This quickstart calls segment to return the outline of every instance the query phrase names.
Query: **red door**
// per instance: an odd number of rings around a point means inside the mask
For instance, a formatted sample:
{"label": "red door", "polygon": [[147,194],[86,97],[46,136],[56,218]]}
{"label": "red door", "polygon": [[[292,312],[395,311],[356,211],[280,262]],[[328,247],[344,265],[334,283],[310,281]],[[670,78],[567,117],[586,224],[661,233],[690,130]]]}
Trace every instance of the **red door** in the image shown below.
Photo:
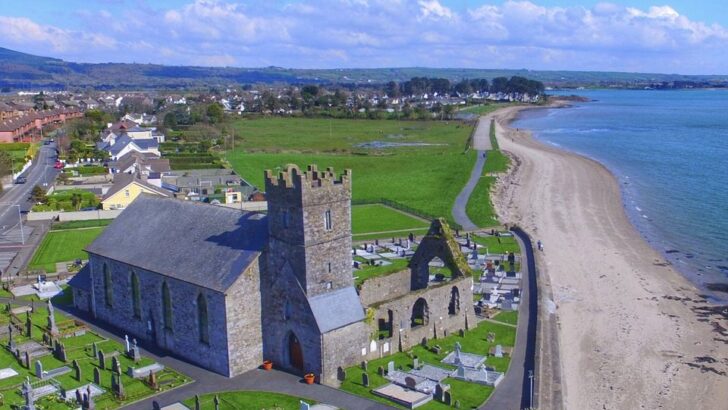
{"label": "red door", "polygon": [[299,341],[295,335],[292,332],[289,337],[289,359],[291,366],[298,370],[302,372],[304,371],[303,358],[303,354],[301,346]]}

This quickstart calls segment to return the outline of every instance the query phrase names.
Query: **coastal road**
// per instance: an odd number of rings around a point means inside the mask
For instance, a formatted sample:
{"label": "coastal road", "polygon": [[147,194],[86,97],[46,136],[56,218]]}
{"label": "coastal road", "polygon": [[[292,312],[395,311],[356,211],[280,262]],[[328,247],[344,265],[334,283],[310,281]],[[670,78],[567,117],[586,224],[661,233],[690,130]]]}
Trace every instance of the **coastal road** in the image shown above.
{"label": "coastal road", "polygon": [[477,151],[477,159],[468,181],[457,197],[453,206],[452,213],[454,220],[461,225],[464,230],[469,231],[475,230],[479,228],[467,217],[466,209],[468,201],[482,174],[486,159],[486,151],[492,149],[489,133],[492,115],[489,115],[480,117],[473,134],[472,148]]}
{"label": "coastal road", "polygon": [[523,269],[521,302],[519,308],[516,342],[511,357],[511,364],[503,379],[487,402],[479,409],[484,410],[519,409],[524,409],[536,406],[531,402],[533,398],[530,374],[536,375],[535,364],[537,317],[538,310],[536,272],[532,244],[527,234],[518,228],[513,228],[512,231],[519,242],[520,247],[523,251],[521,265]]}

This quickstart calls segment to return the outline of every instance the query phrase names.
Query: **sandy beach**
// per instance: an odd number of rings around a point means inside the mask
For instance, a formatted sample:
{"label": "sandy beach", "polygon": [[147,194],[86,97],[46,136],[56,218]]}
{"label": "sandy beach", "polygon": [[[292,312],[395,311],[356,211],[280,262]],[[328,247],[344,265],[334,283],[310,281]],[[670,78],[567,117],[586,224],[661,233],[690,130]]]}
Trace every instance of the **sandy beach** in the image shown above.
{"label": "sandy beach", "polygon": [[[536,240],[544,241],[544,252],[537,252],[540,281],[540,306],[547,320],[555,318],[559,347],[560,369],[542,366],[540,377],[546,379],[554,372],[561,374],[560,395],[555,395],[567,409],[728,409],[728,322],[726,312],[706,303],[696,288],[667,263],[661,255],[649,246],[630,223],[623,208],[618,182],[607,169],[595,161],[535,141],[527,131],[510,129],[508,125],[523,108],[511,107],[495,112],[499,145],[512,159],[512,168],[507,176],[500,177],[493,198],[501,222],[520,225]],[[559,407],[545,400],[540,408]],[[557,388],[541,380],[542,389]],[[541,396],[551,397],[547,390]]]}

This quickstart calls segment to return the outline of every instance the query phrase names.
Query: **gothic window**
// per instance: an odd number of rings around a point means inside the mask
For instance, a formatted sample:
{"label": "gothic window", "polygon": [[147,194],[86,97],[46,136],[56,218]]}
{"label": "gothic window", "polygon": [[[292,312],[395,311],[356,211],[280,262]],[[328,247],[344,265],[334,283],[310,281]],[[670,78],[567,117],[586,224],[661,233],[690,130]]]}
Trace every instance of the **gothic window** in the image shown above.
{"label": "gothic window", "polygon": [[207,303],[205,296],[203,294],[199,294],[197,299],[198,321],[198,327],[199,339],[201,343],[209,344],[208,312]]}
{"label": "gothic window", "polygon": [[427,325],[429,321],[429,311],[427,303],[425,299],[419,298],[415,303],[413,307],[411,319],[411,327],[413,328]]}
{"label": "gothic window", "polygon": [[448,312],[450,315],[454,315],[459,313],[460,309],[460,305],[459,292],[458,288],[454,286],[451,290],[451,295],[450,302],[448,308]]}
{"label": "gothic window", "polygon": [[331,230],[332,228],[331,210],[327,210],[324,215],[325,229],[327,230]]}
{"label": "gothic window", "polygon": [[284,320],[288,320],[291,318],[292,314],[292,306],[289,300],[286,300],[285,304],[284,305],[284,311],[283,318]]}
{"label": "gothic window", "polygon": [[103,274],[105,295],[105,299],[106,306],[111,307],[113,306],[113,292],[112,287],[111,276],[108,265],[105,262],[103,265]]}
{"label": "gothic window", "polygon": [[141,310],[140,289],[139,280],[137,275],[133,270],[131,273],[131,283],[133,314],[134,317],[139,318],[141,317]]}
{"label": "gothic window", "polygon": [[173,330],[172,317],[172,309],[170,293],[167,283],[163,281],[162,290],[163,318],[164,329],[171,331]]}

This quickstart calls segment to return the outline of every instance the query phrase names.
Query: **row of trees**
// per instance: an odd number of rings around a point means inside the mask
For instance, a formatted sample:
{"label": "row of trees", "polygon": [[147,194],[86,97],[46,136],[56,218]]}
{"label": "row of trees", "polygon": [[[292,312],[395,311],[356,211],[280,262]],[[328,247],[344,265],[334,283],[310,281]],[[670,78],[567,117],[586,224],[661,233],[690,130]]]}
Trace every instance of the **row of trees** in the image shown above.
{"label": "row of trees", "polygon": [[391,81],[385,85],[383,90],[386,95],[390,97],[394,97],[429,94],[436,93],[440,95],[465,94],[469,94],[475,92],[483,93],[487,92],[494,93],[517,93],[533,95],[539,95],[544,93],[544,85],[540,81],[532,80],[518,76],[514,76],[510,78],[504,77],[496,77],[490,82],[486,79],[465,79],[455,83],[451,83],[447,78],[440,78],[415,77],[407,81],[400,83]]}

